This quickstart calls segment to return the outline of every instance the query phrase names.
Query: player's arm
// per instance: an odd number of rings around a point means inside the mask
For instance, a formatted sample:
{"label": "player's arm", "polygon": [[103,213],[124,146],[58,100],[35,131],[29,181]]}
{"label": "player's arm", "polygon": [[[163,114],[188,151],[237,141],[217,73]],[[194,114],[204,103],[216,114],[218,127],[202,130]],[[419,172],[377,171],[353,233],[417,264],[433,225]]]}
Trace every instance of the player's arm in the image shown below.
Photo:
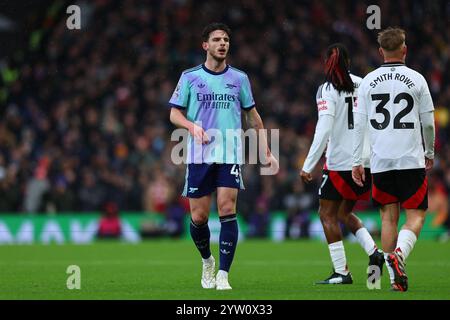
{"label": "player's arm", "polygon": [[330,136],[334,121],[336,102],[335,90],[328,90],[333,87],[328,84],[324,84],[319,87],[316,97],[316,101],[318,110],[318,121],[316,125],[315,133],[312,144],[309,151],[300,174],[302,180],[306,183],[310,182],[313,179],[311,173],[323,154]]}
{"label": "player's arm", "polygon": [[353,109],[354,122],[353,139],[353,158],[352,177],[356,184],[362,187],[365,181],[365,172],[363,166],[363,159],[362,159],[364,144],[364,136],[367,129],[368,119],[365,92],[361,83],[358,93],[357,103]]}
{"label": "player's arm", "polygon": [[[250,83],[249,79],[246,74],[242,79],[239,95],[239,99],[241,103],[241,107],[243,111],[243,117],[244,127],[248,129],[249,128],[256,129],[259,143],[259,150],[263,150],[262,154],[259,156],[262,157],[261,162],[265,165],[267,164],[271,166],[265,174],[275,174],[278,172],[279,168],[278,160],[273,156],[269,147],[268,146],[266,133],[263,122],[259,114],[256,110]],[[261,130],[263,130],[261,135]]]}
{"label": "player's arm", "polygon": [[422,76],[422,86],[420,92],[422,93],[420,98],[419,109],[419,117],[422,127],[423,138],[425,147],[425,160],[426,170],[432,169],[434,162],[434,156],[435,134],[434,111],[434,106],[428,86],[426,81]]}
{"label": "player's arm", "polygon": [[422,126],[424,143],[425,147],[426,169],[428,170],[433,167],[434,159],[435,134],[434,112],[430,110],[430,112],[421,113],[419,116]]}
{"label": "player's arm", "polygon": [[[243,117],[244,123],[244,128],[251,128],[256,130],[259,138],[259,146],[261,150],[265,150],[263,156],[266,158],[261,159],[263,164],[269,164],[272,169],[273,167],[273,172],[278,172],[279,166],[278,161],[273,155],[268,145],[267,140],[266,132],[264,129],[264,125],[261,117],[254,106],[250,109],[244,109]],[[261,132],[264,134],[261,134],[260,130],[264,130]]]}
{"label": "player's arm", "polygon": [[310,148],[306,159],[303,166],[302,170],[300,174],[304,182],[310,182],[312,179],[311,173],[317,164],[325,150],[334,122],[334,116],[327,114],[322,114],[319,118],[317,123],[313,140],[312,144]]}
{"label": "player's arm", "polygon": [[177,86],[171,97],[169,104],[171,107],[170,115],[170,119],[171,123],[180,128],[187,129],[194,139],[200,143],[205,144],[209,142],[209,139],[202,127],[188,120],[184,114],[182,110],[185,110],[187,107],[190,93],[189,82],[185,74],[183,73],[180,78],[178,82]]}
{"label": "player's arm", "polygon": [[203,144],[209,143],[209,138],[203,128],[192,122],[187,119],[181,110],[176,107],[171,107],[170,118],[171,123],[180,128],[186,128],[189,132],[195,139]]}

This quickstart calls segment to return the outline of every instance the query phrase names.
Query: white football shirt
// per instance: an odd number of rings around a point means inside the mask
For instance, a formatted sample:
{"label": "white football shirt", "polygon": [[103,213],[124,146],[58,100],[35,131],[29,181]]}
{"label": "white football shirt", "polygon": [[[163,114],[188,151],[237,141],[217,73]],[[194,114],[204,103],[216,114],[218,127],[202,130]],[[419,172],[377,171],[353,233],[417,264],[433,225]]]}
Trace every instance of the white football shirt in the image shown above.
{"label": "white football shirt", "polygon": [[[333,125],[327,146],[326,157],[326,165],[329,170],[338,171],[348,171],[352,169],[353,133],[354,124],[353,121],[353,108],[357,101],[357,90],[362,79],[350,73],[351,78],[355,85],[355,90],[353,94],[343,92],[339,93],[331,83],[325,83],[320,86],[318,90],[316,99],[319,117],[326,114],[330,115],[334,117]],[[365,136],[365,142],[363,150],[363,166],[369,169],[370,165],[369,156],[370,158],[370,149],[367,132]]]}
{"label": "white football shirt", "polygon": [[407,67],[402,63],[386,63],[367,75],[361,82],[358,92],[358,102],[354,108],[354,112],[367,115],[371,150],[371,173],[393,170],[425,168],[424,151],[422,143],[421,127],[419,114],[433,111],[434,107],[428,86],[423,76],[419,73]]}

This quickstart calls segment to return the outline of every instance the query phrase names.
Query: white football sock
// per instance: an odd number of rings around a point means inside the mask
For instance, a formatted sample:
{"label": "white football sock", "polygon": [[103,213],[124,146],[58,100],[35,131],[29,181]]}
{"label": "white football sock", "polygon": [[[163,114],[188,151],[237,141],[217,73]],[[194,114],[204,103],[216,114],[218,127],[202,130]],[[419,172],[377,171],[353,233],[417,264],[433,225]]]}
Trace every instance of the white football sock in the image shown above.
{"label": "white football sock", "polygon": [[397,241],[397,248],[400,248],[401,251],[405,260],[409,255],[413,248],[417,239],[415,233],[410,230],[406,229],[402,229],[399,233]]}
{"label": "white football sock", "polygon": [[337,241],[339,242],[332,243],[328,245],[332,262],[336,273],[342,274],[343,275],[347,275],[348,273],[344,246],[342,241]]}
{"label": "white football sock", "polygon": [[363,227],[363,228],[358,229],[355,234],[356,237],[358,241],[361,246],[369,256],[373,254],[377,248],[375,243],[373,239],[367,229]]}
{"label": "white football sock", "polygon": [[386,262],[386,264],[385,264],[389,274],[390,282],[392,285],[394,282],[394,272],[387,261],[389,254],[390,253],[384,253],[384,257]]}

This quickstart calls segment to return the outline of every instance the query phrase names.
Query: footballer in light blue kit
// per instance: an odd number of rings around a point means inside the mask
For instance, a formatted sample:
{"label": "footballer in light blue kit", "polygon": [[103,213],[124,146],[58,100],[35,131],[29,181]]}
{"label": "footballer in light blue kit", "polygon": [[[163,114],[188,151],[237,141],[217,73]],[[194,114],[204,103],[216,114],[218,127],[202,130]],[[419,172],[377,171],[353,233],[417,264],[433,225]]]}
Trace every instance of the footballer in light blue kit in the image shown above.
{"label": "footballer in light blue kit", "polygon": [[[236,214],[237,191],[244,188],[241,174],[242,152],[241,131],[242,127],[241,116],[245,119],[248,127],[258,130],[264,129],[261,118],[256,110],[249,79],[245,73],[227,64],[225,60],[229,49],[231,30],[223,23],[212,23],[205,28],[202,34],[203,41],[202,46],[206,53],[206,60],[204,64],[184,71],[169,102],[171,108],[170,119],[174,125],[189,130],[185,187],[182,195],[189,198],[191,213],[190,234],[202,257],[203,267],[201,282],[202,287],[208,289],[227,290],[231,289],[228,279],[228,275],[238,240],[238,228]],[[210,251],[210,232],[208,223],[213,191],[217,191],[217,205],[221,226],[219,241],[220,266],[218,272],[215,276],[215,260]],[[271,166],[278,167],[278,162],[267,147],[267,141],[262,138],[259,147],[266,151],[263,161]]]}
{"label": "footballer in light blue kit", "polygon": [[[221,133],[220,137],[222,141],[215,143],[214,148],[210,148],[206,145],[196,144],[191,134],[188,138],[188,152],[186,160],[188,164],[211,164],[215,163],[228,164],[224,168],[236,168],[233,172],[239,173],[239,166],[242,162],[242,154],[241,139],[235,139],[227,144],[227,131],[235,132],[242,128],[241,121],[241,109],[249,110],[255,106],[248,77],[245,73],[228,65],[220,73],[209,70],[205,65],[201,65],[183,72],[176,89],[169,103],[172,107],[187,111],[187,119],[200,125],[206,131],[213,129],[217,130]],[[194,198],[198,198],[212,192],[218,186],[210,185],[201,189],[191,190],[185,189],[183,195]],[[224,176],[225,179],[230,178],[230,182],[225,186],[240,188],[241,184],[235,182],[235,178],[241,178],[233,173],[231,177]],[[193,181],[188,181],[185,187],[192,185]],[[188,169],[194,168],[198,168],[189,165]],[[205,169],[209,166],[201,166]]]}

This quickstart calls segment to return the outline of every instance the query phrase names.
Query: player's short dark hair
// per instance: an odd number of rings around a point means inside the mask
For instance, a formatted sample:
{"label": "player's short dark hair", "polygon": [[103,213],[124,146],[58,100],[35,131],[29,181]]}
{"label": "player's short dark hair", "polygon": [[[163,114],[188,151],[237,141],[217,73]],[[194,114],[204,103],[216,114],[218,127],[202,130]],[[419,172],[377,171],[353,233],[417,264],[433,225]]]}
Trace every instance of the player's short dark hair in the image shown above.
{"label": "player's short dark hair", "polygon": [[339,92],[344,91],[344,92],[353,93],[354,91],[354,84],[350,76],[348,69],[349,69],[350,61],[349,54],[347,49],[342,43],[336,43],[329,46],[326,53],[325,75],[325,80],[328,84],[332,84],[335,89]]}
{"label": "player's short dark hair", "polygon": [[211,33],[212,32],[218,30],[222,30],[227,33],[228,36],[231,37],[231,30],[226,24],[222,23],[214,22],[216,23],[211,23],[206,26],[203,30],[202,34],[202,38],[204,42],[207,42]]}
{"label": "player's short dark hair", "polygon": [[378,36],[377,40],[381,48],[387,51],[395,51],[401,48],[401,47],[404,43],[406,38],[406,32],[402,29],[397,27],[393,28],[392,27],[388,27],[388,28],[382,31],[378,34]]}

